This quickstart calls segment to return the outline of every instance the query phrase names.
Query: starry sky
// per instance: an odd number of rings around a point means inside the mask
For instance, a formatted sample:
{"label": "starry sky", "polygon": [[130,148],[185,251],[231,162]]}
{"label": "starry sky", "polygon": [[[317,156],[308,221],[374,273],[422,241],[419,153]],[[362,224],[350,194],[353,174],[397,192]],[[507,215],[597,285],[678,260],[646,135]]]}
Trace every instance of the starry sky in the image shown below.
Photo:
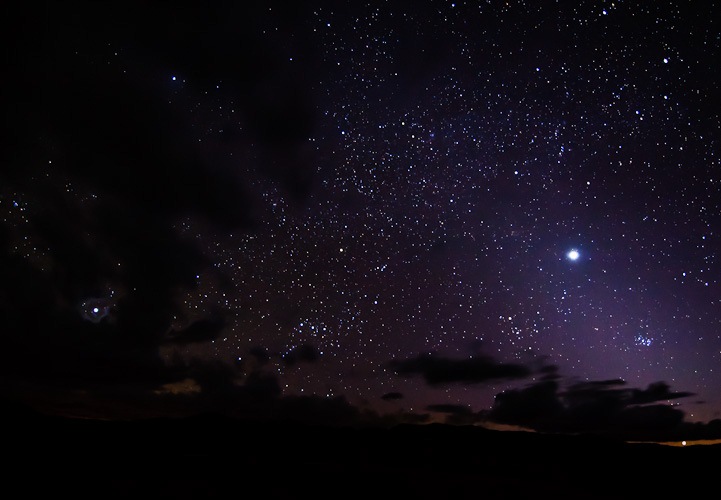
{"label": "starry sky", "polygon": [[4,394],[48,411],[83,416],[136,416],[149,409],[162,414],[213,410],[256,416],[284,413],[341,422],[381,415],[413,421],[486,422],[556,429],[558,415],[597,401],[614,403],[614,416],[705,423],[721,418],[721,261],[721,168],[719,156],[719,12],[714,2],[512,1],[400,2],[151,2],[50,2],[4,9],[3,142],[0,175],[0,309],[4,321],[0,379]]}

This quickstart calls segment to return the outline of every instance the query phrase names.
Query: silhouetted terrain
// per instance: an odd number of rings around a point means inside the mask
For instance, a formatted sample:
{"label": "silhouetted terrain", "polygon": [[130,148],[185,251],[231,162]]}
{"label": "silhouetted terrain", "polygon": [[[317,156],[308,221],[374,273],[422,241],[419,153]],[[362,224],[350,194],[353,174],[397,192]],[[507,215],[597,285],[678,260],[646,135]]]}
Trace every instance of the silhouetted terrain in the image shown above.
{"label": "silhouetted terrain", "polygon": [[5,419],[3,431],[5,478],[22,489],[23,497],[43,497],[144,498],[326,498],[640,498],[678,493],[689,499],[717,478],[721,448],[715,445],[678,448],[652,444],[632,444],[596,436],[552,436],[521,432],[493,431],[477,427],[438,425],[401,425],[390,428],[337,428],[278,422],[246,422],[210,415],[187,418],[121,422],[54,418],[23,411]]}

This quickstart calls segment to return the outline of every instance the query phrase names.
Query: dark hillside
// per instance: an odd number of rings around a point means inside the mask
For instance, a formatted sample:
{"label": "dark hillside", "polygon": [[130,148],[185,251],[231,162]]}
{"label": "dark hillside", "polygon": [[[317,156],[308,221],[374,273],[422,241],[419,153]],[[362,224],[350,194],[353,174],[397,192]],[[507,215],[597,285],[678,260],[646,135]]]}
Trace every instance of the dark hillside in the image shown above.
{"label": "dark hillside", "polygon": [[100,498],[131,496],[145,498],[238,498],[251,490],[268,498],[293,498],[298,496],[360,498],[396,496],[406,498],[620,498],[683,492],[686,499],[712,477],[708,473],[721,465],[719,446],[692,446],[680,448],[651,444],[632,444],[596,436],[550,436],[523,432],[493,431],[477,427],[434,425],[403,425],[391,428],[342,428],[278,422],[248,422],[210,415],[189,418],[123,422],[51,418],[20,411],[4,427],[4,455],[10,460],[11,482],[17,481],[29,493],[52,495],[63,493]]}

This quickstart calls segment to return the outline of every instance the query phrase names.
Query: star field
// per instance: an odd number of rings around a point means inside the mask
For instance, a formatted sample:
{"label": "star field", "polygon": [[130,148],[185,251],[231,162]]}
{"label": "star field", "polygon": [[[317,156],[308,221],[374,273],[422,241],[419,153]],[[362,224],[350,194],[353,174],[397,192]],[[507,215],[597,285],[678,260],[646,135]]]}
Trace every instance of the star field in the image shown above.
{"label": "star field", "polygon": [[[251,371],[263,351],[284,395],[340,396],[377,412],[424,411],[431,404],[464,405],[476,411],[492,407],[495,394],[527,383],[497,378],[486,383],[430,386],[418,378],[398,376],[388,363],[427,354],[463,360],[481,354],[508,363],[554,365],[565,378],[581,381],[620,379],[637,388],[661,381],[696,396],[680,405],[691,421],[719,418],[721,407],[721,291],[718,237],[721,226],[718,90],[719,26],[712,2],[616,2],[374,2],[350,5],[318,1],[287,11],[275,3],[253,8],[252,34],[268,44],[264,61],[244,56],[258,73],[252,86],[225,64],[214,66],[211,46],[193,60],[209,59],[203,71],[182,57],[185,39],[179,34],[178,56],[163,58],[121,29],[108,34],[102,45],[69,44],[65,56],[81,67],[101,67],[104,74],[148,89],[148,99],[183,128],[183,137],[165,135],[162,141],[183,141],[204,168],[243,179],[245,226],[227,229],[209,224],[202,214],[186,209],[167,230],[197,247],[204,257],[173,294],[172,328],[178,330],[214,311],[224,310],[225,326],[212,340],[160,347],[165,360],[202,358]],[[48,146],[28,182],[10,182],[0,189],[0,205],[11,251],[41,273],[53,268],[53,249],[31,223],[42,202],[32,186],[50,186],[77,211],[78,224],[91,234],[103,222],[88,215],[94,206],[112,201],[107,193],[63,170],[61,149]],[[94,325],[105,321],[116,298],[133,295],[133,285],[119,272],[104,275],[104,287],[77,291],[83,313]],[[97,252],[102,268],[125,269],[125,258],[109,263],[113,252]],[[237,45],[220,40],[223,51],[232,54]],[[198,182],[194,190],[215,189]]]}
{"label": "star field", "polygon": [[[214,344],[219,357],[236,356],[258,340],[283,354],[306,342],[318,347],[324,366],[289,385],[287,389],[356,393],[368,398],[398,385],[383,367],[387,359],[425,351],[467,357],[477,345],[507,360],[547,355],[566,372],[587,380],[616,376],[642,384],[661,379],[711,395],[719,381],[712,368],[721,354],[718,334],[715,233],[719,200],[714,139],[717,128],[705,102],[714,99],[706,79],[718,40],[712,36],[711,21],[693,17],[696,25],[681,24],[691,14],[661,6],[641,7],[621,3],[571,8],[506,7],[437,4],[419,13],[401,8],[369,7],[347,12],[319,7],[294,36],[310,37],[319,47],[322,72],[313,84],[320,127],[306,142],[318,170],[312,192],[301,208],[293,207],[276,187],[257,185],[265,207],[259,232],[205,240],[219,267],[230,275],[236,292],[232,302],[242,313],[227,338]],[[233,104],[220,96],[206,104],[209,115]],[[303,71],[303,55],[288,58],[286,72]],[[189,101],[202,92],[188,84],[178,94]],[[201,304],[223,298],[193,297]],[[708,369],[688,370],[695,363]]]}

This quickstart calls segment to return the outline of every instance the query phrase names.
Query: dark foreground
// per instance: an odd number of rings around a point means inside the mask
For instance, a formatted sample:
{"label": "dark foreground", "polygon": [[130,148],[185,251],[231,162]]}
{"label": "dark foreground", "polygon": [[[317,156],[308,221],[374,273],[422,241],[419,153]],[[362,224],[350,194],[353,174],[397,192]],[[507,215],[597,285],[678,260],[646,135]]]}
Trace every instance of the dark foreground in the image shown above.
{"label": "dark foreground", "polygon": [[545,498],[600,499],[669,497],[677,495],[685,499],[715,496],[721,463],[721,449],[718,445],[677,448],[653,444],[635,444],[589,436],[553,436],[441,425],[401,426],[388,429],[342,429],[295,424],[243,422],[212,416],[184,419],[163,419],[141,422],[117,422],[45,418],[6,422],[3,426],[4,487],[15,493],[5,498],[166,498],[171,499],[314,498],[429,498],[448,499]]}

